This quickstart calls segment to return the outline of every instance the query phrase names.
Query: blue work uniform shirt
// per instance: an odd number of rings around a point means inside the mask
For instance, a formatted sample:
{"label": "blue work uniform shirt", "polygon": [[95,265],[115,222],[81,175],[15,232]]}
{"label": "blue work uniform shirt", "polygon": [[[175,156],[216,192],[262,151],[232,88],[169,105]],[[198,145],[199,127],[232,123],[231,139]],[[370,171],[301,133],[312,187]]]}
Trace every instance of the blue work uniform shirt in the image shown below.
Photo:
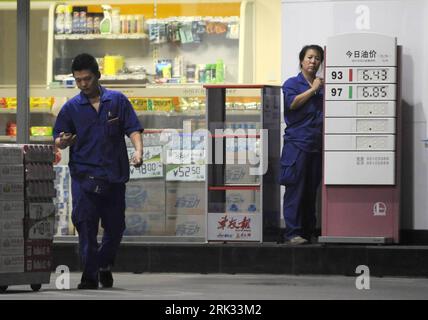
{"label": "blue work uniform shirt", "polygon": [[54,129],[54,140],[58,137],[61,132],[76,134],[77,138],[75,144],[70,147],[69,165],[71,176],[75,178],[89,175],[106,179],[113,183],[123,183],[129,181],[129,160],[124,135],[129,137],[131,133],[138,131],[143,133],[143,129],[132,106],[126,96],[119,92],[100,87],[101,92],[99,109],[98,113],[82,92],[65,103],[57,117]]}
{"label": "blue work uniform shirt", "polygon": [[284,132],[285,143],[290,142],[300,149],[307,152],[320,152],[322,147],[323,109],[323,99],[324,91],[322,87],[317,94],[313,96],[303,105],[291,111],[290,107],[296,96],[310,89],[310,85],[304,77],[301,71],[296,77],[291,77],[283,84],[282,88],[284,96],[284,119],[287,126]]}

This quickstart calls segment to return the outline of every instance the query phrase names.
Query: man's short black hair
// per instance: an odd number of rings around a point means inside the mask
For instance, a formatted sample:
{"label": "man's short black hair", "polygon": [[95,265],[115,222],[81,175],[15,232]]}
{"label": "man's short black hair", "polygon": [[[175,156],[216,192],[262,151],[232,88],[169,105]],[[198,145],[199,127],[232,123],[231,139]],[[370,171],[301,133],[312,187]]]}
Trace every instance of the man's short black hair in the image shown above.
{"label": "man's short black hair", "polygon": [[99,67],[97,62],[95,58],[91,55],[86,53],[83,53],[78,55],[74,58],[71,66],[71,70],[74,75],[75,70],[76,71],[89,70],[93,73],[99,78],[100,76]]}
{"label": "man's short black hair", "polygon": [[305,56],[307,51],[311,49],[316,51],[320,54],[321,62],[322,63],[324,59],[324,51],[321,46],[312,44],[311,45],[307,45],[302,48],[299,54],[300,68],[301,66],[301,64]]}

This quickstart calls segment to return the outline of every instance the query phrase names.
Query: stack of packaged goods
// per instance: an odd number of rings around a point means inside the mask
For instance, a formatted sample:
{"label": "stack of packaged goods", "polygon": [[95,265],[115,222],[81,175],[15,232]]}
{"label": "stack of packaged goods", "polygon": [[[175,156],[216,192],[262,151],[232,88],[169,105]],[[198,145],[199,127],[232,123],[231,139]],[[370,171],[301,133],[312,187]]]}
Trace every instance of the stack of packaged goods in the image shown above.
{"label": "stack of packaged goods", "polygon": [[24,193],[25,188],[24,175],[24,157],[22,148],[15,145],[10,145],[4,144],[0,146],[0,273],[17,273],[24,272],[24,243],[23,224],[25,208]]}
{"label": "stack of packaged goods", "polygon": [[24,153],[24,157],[25,177],[24,181],[25,187],[25,215],[24,219],[25,259],[25,272],[51,272],[51,257],[55,220],[55,206],[52,199],[56,197],[56,192],[54,187],[55,173],[53,167],[54,157],[54,151],[53,146],[43,145],[23,145]]}
{"label": "stack of packaged goods", "polygon": [[164,147],[166,158],[166,228],[168,235],[196,237],[205,235],[205,208],[206,198],[204,189],[205,181],[206,132],[199,132],[195,131],[196,122],[192,120],[183,121],[184,131],[176,132],[170,134]]}
{"label": "stack of packaged goods", "polygon": [[62,165],[55,165],[54,168],[56,176],[54,183],[54,186],[56,190],[56,197],[54,200],[54,204],[56,208],[55,236],[74,235],[73,227],[71,221],[71,201],[70,182],[71,180],[68,166]]}
{"label": "stack of packaged goods", "polygon": [[[163,167],[163,151],[160,139],[160,132],[146,133],[151,131],[147,129],[143,135],[144,152],[143,155],[143,164],[140,168],[130,167],[130,180],[127,184],[126,193],[126,210],[125,214],[126,224],[126,228],[124,235],[129,236],[164,235],[165,231],[165,185]],[[131,160],[134,150],[129,139],[127,139],[128,154]]]}

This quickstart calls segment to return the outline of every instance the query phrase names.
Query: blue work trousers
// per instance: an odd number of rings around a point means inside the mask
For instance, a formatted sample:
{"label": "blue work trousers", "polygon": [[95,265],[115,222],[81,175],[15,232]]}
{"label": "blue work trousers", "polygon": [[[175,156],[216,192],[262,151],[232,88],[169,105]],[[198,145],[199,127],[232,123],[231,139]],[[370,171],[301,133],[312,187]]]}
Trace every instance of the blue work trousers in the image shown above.
{"label": "blue work trousers", "polygon": [[[72,190],[73,202],[72,221],[78,232],[80,254],[83,270],[82,281],[98,281],[98,271],[100,267],[103,268],[113,265],[115,257],[125,229],[125,193],[126,187],[124,183],[111,184],[109,189],[105,194],[100,195],[85,191],[82,187],[82,182],[76,179],[72,179]],[[101,244],[98,244],[97,237],[100,219],[104,231]]]}
{"label": "blue work trousers", "polygon": [[305,152],[289,143],[284,146],[283,153],[281,160],[281,172],[280,183],[286,186],[283,201],[283,211],[286,228],[285,232],[285,236],[288,240],[296,236],[300,236],[309,240],[313,234],[316,226],[316,202],[317,190],[321,181],[322,169],[322,154],[319,152]]}

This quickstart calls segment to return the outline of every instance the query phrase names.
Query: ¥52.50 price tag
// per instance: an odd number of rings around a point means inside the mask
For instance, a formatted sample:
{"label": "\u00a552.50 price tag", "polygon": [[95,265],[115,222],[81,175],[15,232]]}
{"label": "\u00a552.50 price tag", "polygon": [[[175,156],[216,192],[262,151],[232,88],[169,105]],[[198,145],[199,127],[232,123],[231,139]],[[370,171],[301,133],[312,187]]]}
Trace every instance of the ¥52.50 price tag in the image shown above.
{"label": "\u00a552.50 price tag", "polygon": [[169,181],[205,181],[205,165],[193,165],[190,164],[186,165],[167,165],[166,170],[166,180]]}

